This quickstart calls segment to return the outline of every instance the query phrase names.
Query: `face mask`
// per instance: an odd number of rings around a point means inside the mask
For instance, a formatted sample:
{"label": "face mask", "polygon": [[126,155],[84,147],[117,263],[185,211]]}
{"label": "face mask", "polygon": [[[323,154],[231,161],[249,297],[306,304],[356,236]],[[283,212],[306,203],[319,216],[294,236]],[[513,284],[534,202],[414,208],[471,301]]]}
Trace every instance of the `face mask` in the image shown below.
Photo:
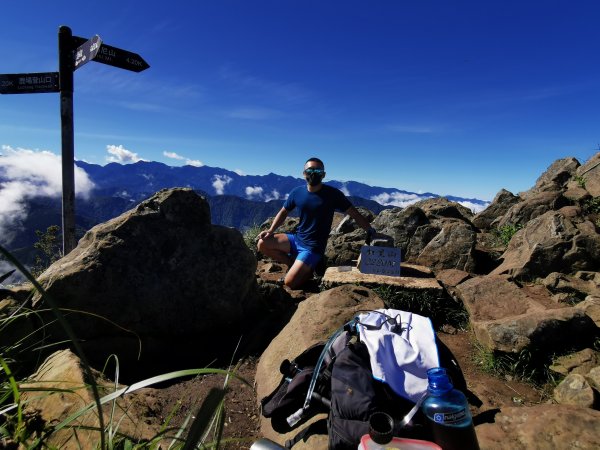
{"label": "face mask", "polygon": [[315,186],[321,183],[321,182],[324,177],[324,172],[320,170],[318,170],[314,171],[309,169],[305,171],[306,179],[309,185],[311,186]]}

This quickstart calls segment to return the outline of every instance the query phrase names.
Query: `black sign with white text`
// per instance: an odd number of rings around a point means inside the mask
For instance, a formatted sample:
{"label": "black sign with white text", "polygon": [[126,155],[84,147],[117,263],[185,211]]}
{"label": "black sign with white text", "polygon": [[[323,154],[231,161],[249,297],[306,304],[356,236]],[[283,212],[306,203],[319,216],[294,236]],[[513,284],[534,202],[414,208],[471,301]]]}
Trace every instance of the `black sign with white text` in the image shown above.
{"label": "black sign with white text", "polygon": [[75,57],[74,68],[75,70],[87,63],[95,58],[101,48],[102,42],[101,38],[97,34],[93,37],[85,42],[76,49],[75,53]]}
{"label": "black sign with white text", "polygon": [[[93,59],[94,61],[131,71],[140,72],[150,67],[148,63],[138,54],[114,47],[102,43],[98,52]],[[74,36],[75,44],[79,46],[83,45],[87,41],[83,38]]]}
{"label": "black sign with white text", "polygon": [[36,93],[48,93],[59,92],[59,76],[58,72],[45,72],[41,73],[6,74],[0,74],[0,94],[13,94]]}

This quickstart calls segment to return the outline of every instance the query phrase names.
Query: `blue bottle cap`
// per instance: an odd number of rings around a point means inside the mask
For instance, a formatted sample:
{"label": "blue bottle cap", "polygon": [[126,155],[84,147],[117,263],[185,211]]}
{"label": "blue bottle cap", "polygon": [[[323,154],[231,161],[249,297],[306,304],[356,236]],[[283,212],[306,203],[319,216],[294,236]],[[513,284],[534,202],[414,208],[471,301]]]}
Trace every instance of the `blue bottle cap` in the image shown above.
{"label": "blue bottle cap", "polygon": [[428,391],[434,394],[441,394],[450,390],[454,388],[444,368],[439,367],[427,370],[428,382]]}

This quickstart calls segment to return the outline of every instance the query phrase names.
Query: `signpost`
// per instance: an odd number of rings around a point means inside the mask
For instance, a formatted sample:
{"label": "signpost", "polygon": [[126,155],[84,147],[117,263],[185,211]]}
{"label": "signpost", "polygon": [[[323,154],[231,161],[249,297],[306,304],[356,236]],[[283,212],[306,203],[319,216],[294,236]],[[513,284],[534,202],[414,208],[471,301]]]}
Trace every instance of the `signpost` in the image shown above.
{"label": "signpost", "polygon": [[88,62],[95,59],[99,51],[102,44],[102,41],[98,35],[96,35],[90,39],[86,41],[77,48],[75,53],[74,71]]}
{"label": "signpost", "polygon": [[[148,63],[138,54],[125,50],[107,45],[102,43],[97,54],[93,59],[97,62],[109,65],[123,69],[136,72],[140,72],[150,67]],[[75,42],[85,42],[84,38],[74,36]]]}
{"label": "signpost", "polygon": [[148,63],[138,54],[104,44],[98,34],[89,39],[73,36],[70,28],[66,26],[60,26],[58,34],[59,60],[59,72],[28,73],[22,74],[0,74],[0,94],[45,93],[60,92],[62,179],[63,186],[62,207],[63,249],[63,255],[67,254],[76,247],[75,228],[74,150],[73,104],[74,71],[91,61],[95,61],[135,72],[140,72],[150,67]]}
{"label": "signpost", "polygon": [[0,94],[13,94],[36,93],[46,93],[59,92],[59,76],[58,72],[45,72],[41,73],[7,74],[0,74]]}

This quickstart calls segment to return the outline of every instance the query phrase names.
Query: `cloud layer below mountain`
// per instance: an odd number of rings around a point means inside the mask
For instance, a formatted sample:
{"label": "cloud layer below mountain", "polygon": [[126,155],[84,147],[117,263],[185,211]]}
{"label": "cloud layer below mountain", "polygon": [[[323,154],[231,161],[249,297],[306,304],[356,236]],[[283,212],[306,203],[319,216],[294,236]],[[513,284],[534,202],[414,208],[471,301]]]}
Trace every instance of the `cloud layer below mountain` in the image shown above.
{"label": "cloud layer below mountain", "polygon": [[[34,150],[11,147],[3,144],[0,155],[0,244],[5,245],[12,240],[21,222],[27,215],[27,200],[36,197],[60,197],[62,193],[62,168],[61,157],[49,151]],[[78,196],[87,197],[93,189],[94,185],[84,170],[75,165],[75,190]]]}

